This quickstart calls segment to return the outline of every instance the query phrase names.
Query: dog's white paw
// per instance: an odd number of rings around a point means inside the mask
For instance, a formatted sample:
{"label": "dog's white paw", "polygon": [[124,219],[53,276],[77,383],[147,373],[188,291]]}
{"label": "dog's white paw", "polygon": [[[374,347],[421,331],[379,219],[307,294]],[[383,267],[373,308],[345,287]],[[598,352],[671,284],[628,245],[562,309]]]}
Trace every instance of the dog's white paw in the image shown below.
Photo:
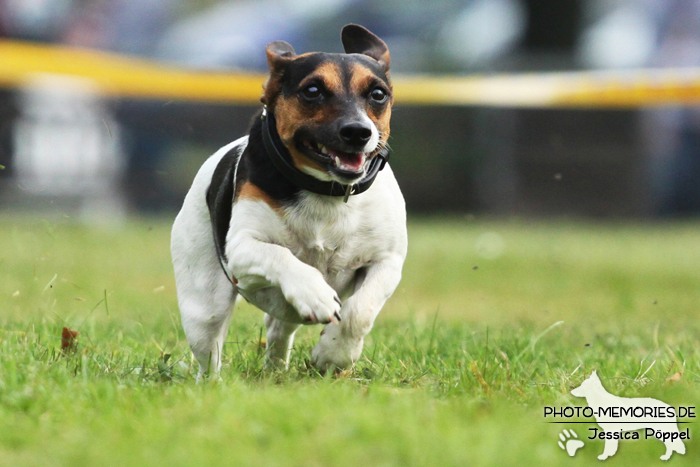
{"label": "dog's white paw", "polygon": [[297,311],[304,322],[315,324],[320,323],[325,324],[339,321],[341,304],[339,299],[335,290],[328,285],[319,271],[315,269],[310,269],[310,272],[302,276],[297,276],[291,284],[282,285],[282,291],[286,299]]}
{"label": "dog's white paw", "polygon": [[349,336],[345,336],[341,333],[340,326],[336,324],[330,324],[324,330],[319,341],[312,351],[311,358],[311,362],[315,367],[323,372],[336,369],[340,370],[351,368],[359,358],[361,354],[363,346],[363,339]]}

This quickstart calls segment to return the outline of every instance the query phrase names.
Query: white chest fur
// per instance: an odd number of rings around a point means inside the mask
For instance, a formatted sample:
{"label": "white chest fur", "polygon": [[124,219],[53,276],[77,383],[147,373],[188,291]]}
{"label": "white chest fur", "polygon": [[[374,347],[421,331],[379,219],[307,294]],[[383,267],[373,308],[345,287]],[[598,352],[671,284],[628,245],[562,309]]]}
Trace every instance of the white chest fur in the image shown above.
{"label": "white chest fur", "polygon": [[[329,285],[341,295],[345,295],[357,270],[369,264],[379,261],[388,254],[396,253],[405,257],[405,212],[401,195],[391,170],[384,170],[367,192],[351,197],[346,204],[340,197],[328,197],[307,193],[302,194],[300,200],[291,206],[275,209],[261,200],[244,199],[236,202],[233,208],[230,229],[227,236],[226,248],[228,259],[236,255],[229,254],[229,249],[235,249],[244,237],[252,237],[259,241],[280,246],[290,251],[296,258],[320,271]],[[247,284],[239,284],[243,289]]]}
{"label": "white chest fur", "polygon": [[251,235],[264,242],[278,245],[290,251],[296,258],[320,271],[329,285],[341,295],[347,294],[356,270],[362,267],[371,260],[373,249],[370,241],[365,237],[372,229],[364,218],[362,210],[363,201],[358,198],[349,200],[347,204],[340,198],[331,198],[310,194],[304,194],[299,202],[292,206],[276,210],[262,201],[242,200],[234,206],[231,226],[227,240],[227,248],[235,248],[239,236],[243,234]]}
{"label": "white chest fur", "polygon": [[309,194],[298,204],[285,210],[282,220],[288,232],[285,246],[290,249],[295,256],[304,262],[317,268],[328,278],[342,269],[359,267],[363,253],[358,241],[361,235],[362,225],[361,213],[357,202],[345,203],[339,198],[330,198]]}

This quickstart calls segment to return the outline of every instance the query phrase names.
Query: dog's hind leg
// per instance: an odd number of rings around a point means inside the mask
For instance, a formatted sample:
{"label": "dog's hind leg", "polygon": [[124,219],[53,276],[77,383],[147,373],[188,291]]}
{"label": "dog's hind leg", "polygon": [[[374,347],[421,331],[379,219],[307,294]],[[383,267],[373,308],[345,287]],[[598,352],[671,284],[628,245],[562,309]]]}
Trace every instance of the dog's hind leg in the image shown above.
{"label": "dog's hind leg", "polygon": [[267,329],[266,340],[266,359],[265,366],[268,368],[286,368],[289,362],[289,358],[294,339],[294,335],[301,325],[296,323],[290,323],[277,319],[266,313],[264,317],[264,321]]}
{"label": "dog's hind leg", "polygon": [[[221,357],[234,302],[237,294],[235,289],[221,268],[212,243],[206,234],[211,235],[211,231],[204,230],[199,236],[193,227],[193,223],[185,223],[179,215],[173,228],[172,241],[172,252],[178,300],[183,326],[188,342],[199,364],[198,381],[206,374],[218,375],[221,367]],[[208,229],[208,224],[202,223]]]}
{"label": "dog's hind leg", "polygon": [[199,364],[198,381],[204,376],[208,375],[216,378],[220,371],[224,344],[227,335],[234,302],[236,295],[229,282],[227,290],[218,289],[208,294],[200,294],[196,296],[181,294],[186,295],[179,299],[183,326],[189,344],[195,357]]}
{"label": "dog's hind leg", "polygon": [[[685,454],[685,446],[681,439],[676,439],[672,440],[663,441],[666,448],[666,452],[659,458],[662,460],[667,460],[670,458],[674,451],[682,455]],[[672,431],[677,433],[677,429]]]}
{"label": "dog's hind leg", "polygon": [[241,138],[219,150],[204,163],[197,174],[185,199],[181,210],[174,221],[171,236],[171,250],[179,304],[184,330],[191,348],[199,364],[198,380],[207,373],[214,375],[219,373],[221,366],[221,357],[234,302],[237,294],[235,288],[222,268],[214,239],[211,214],[207,201],[209,189],[212,183],[215,171],[221,160],[235,148],[240,153],[247,143],[247,138]]}
{"label": "dog's hind leg", "polygon": [[683,455],[687,452],[686,451],[685,445],[681,439],[676,439],[672,441],[672,449],[679,454]]}

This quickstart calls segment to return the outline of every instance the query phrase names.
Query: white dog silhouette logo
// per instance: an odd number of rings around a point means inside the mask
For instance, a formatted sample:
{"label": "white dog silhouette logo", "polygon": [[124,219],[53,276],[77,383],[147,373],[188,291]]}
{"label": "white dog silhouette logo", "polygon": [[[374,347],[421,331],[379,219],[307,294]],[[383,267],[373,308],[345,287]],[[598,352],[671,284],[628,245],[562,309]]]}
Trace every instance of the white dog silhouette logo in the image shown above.
{"label": "white dog silhouette logo", "polygon": [[681,438],[684,433],[680,432],[677,425],[675,413],[670,405],[658,400],[650,398],[627,398],[615,396],[606,391],[594,370],[591,375],[578,387],[571,391],[572,396],[585,398],[588,405],[593,411],[596,421],[602,428],[596,437],[605,439],[604,451],[597,459],[604,460],[616,453],[619,439],[638,439],[640,435],[630,436],[629,432],[644,429],[646,439],[650,433],[665,444],[666,450],[665,454],[661,456],[661,460],[668,460],[674,451],[680,454],[685,454],[685,446]]}

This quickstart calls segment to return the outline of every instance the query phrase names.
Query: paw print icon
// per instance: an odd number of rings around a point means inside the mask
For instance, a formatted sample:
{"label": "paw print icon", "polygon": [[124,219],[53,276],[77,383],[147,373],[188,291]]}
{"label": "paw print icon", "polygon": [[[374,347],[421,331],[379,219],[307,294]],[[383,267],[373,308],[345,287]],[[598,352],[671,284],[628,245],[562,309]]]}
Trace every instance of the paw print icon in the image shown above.
{"label": "paw print icon", "polygon": [[573,457],[577,451],[579,449],[584,446],[584,442],[576,438],[578,437],[574,430],[570,430],[564,429],[559,435],[560,440],[558,443],[558,445],[561,449],[566,451],[568,455]]}

